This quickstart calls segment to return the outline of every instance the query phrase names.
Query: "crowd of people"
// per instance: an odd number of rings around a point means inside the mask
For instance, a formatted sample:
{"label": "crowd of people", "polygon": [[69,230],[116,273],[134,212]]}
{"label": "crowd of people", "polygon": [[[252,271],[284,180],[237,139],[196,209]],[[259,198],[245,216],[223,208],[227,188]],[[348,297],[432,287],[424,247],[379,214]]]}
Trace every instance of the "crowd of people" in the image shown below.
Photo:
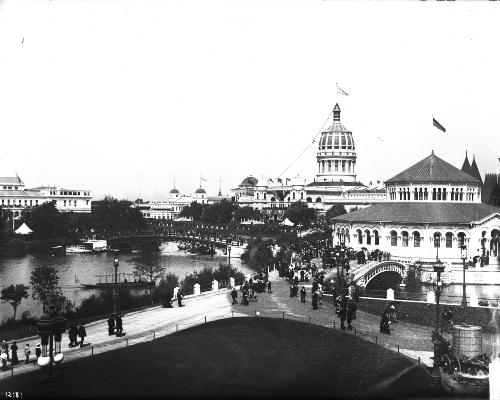
{"label": "crowd of people", "polygon": [[[1,344],[1,350],[0,357],[2,364],[2,371],[8,370],[9,366],[12,367],[20,363],[18,351],[20,351],[16,341],[13,341],[10,347],[10,353],[9,350],[9,345],[6,340],[3,340]],[[27,343],[24,349],[21,354],[24,354],[24,363],[28,364],[33,361],[31,357],[31,350],[30,345],[31,344]],[[35,351],[36,360],[33,362],[36,362],[42,353],[40,344],[36,344]]]}

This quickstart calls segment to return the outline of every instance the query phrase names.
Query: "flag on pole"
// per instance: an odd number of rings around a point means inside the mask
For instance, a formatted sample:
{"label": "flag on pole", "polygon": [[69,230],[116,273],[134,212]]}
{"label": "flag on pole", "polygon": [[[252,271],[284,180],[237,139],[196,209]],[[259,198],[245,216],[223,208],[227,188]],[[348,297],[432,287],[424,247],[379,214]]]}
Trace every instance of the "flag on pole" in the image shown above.
{"label": "flag on pole", "polygon": [[446,132],[446,130],[443,125],[441,125],[433,116],[433,125],[437,128],[443,132]]}
{"label": "flag on pole", "polygon": [[270,178],[268,178],[268,181],[271,181],[269,182],[274,183],[274,182],[275,181]]}
{"label": "flag on pole", "polygon": [[208,181],[206,179],[201,176],[200,177],[200,181]]}
{"label": "flag on pole", "polygon": [[281,178],[277,178],[277,182],[279,183],[283,183]]}
{"label": "flag on pole", "polygon": [[342,89],[340,87],[336,82],[337,93],[340,94],[347,96],[349,96],[349,94]]}

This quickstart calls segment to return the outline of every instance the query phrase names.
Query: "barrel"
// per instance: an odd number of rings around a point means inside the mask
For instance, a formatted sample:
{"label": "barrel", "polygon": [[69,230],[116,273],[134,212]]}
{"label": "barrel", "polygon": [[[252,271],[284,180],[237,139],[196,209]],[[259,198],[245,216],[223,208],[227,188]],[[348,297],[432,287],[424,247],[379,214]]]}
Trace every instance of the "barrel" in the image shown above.
{"label": "barrel", "polygon": [[452,350],[454,355],[459,358],[463,356],[470,358],[483,353],[482,348],[482,344],[481,327],[475,326],[453,325],[453,337]]}

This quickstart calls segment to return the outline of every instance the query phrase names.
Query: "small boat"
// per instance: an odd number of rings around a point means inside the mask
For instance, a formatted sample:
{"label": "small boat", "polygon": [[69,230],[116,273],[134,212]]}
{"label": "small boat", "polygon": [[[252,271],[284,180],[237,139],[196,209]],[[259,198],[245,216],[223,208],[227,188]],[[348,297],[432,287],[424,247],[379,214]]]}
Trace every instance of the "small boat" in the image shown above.
{"label": "small boat", "polygon": [[67,246],[66,249],[66,253],[93,253],[93,249],[91,244],[83,243],[82,244],[76,245]]}
{"label": "small boat", "polygon": [[98,240],[92,239],[94,240],[88,240],[76,245],[68,246],[66,248],[66,253],[99,253],[111,250],[110,249],[106,240]]}

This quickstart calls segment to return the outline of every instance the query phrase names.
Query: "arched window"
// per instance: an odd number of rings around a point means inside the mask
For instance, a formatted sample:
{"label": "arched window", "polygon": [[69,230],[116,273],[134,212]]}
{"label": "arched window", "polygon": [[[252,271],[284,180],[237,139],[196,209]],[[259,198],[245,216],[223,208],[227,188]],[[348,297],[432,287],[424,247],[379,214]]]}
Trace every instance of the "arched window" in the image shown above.
{"label": "arched window", "polygon": [[375,230],[373,231],[374,239],[374,243],[375,245],[379,245],[379,234],[377,230]]}
{"label": "arched window", "polygon": [[341,243],[345,243],[345,230],[343,227],[340,232],[340,234],[339,238]]}
{"label": "arched window", "polygon": [[416,231],[414,231],[413,234],[413,239],[414,247],[420,247],[420,233]]}
{"label": "arched window", "polygon": [[436,200],[436,188],[433,188],[432,195],[432,200]]}
{"label": "arched window", "polygon": [[311,197],[307,197],[306,202],[311,203],[312,202],[312,198]]}
{"label": "arched window", "polygon": [[460,201],[463,201],[463,189],[461,189],[460,194]]}
{"label": "arched window", "polygon": [[338,160],[335,160],[334,163],[335,172],[338,172],[339,164]]}
{"label": "arched window", "polygon": [[359,229],[356,230],[356,231],[358,238],[358,244],[362,244],[362,231]]}
{"label": "arched window", "polygon": [[404,247],[408,247],[408,233],[407,231],[403,231],[402,234],[402,246]]}
{"label": "arched window", "polygon": [[461,232],[460,231],[457,235],[457,244],[459,248],[460,248],[465,245],[465,233]]}
{"label": "arched window", "polygon": [[369,230],[365,230],[366,239],[366,243],[367,245],[371,245],[371,235]]}
{"label": "arched window", "polygon": [[257,191],[256,196],[256,198],[259,199],[259,194]]}
{"label": "arched window", "polygon": [[454,189],[453,187],[451,192],[450,199],[452,201],[456,200],[455,199],[455,194]]}
{"label": "arched window", "polygon": [[440,201],[442,197],[441,196],[441,188],[438,188],[437,193],[437,200],[438,200]]}
{"label": "arched window", "polygon": [[292,194],[293,201],[294,200],[295,200],[296,195],[294,191]]}
{"label": "arched window", "polygon": [[446,240],[446,248],[450,248],[452,247],[453,235],[451,232],[447,232],[445,236]]}
{"label": "arched window", "polygon": [[414,190],[414,200],[418,200],[418,191],[416,187]]}
{"label": "arched window", "polygon": [[320,197],[317,197],[316,202],[317,203],[321,203],[322,201]]}
{"label": "arched window", "polygon": [[397,232],[395,231],[391,231],[390,234],[391,246],[397,246]]}
{"label": "arched window", "polygon": [[346,162],[344,161],[342,161],[342,172],[345,172],[345,168]]}
{"label": "arched window", "polygon": [[440,247],[441,234],[439,232],[435,232],[437,233],[434,233],[434,247],[436,248]]}
{"label": "arched window", "polygon": [[267,194],[265,192],[264,194],[264,200],[268,199],[267,198]]}
{"label": "arched window", "polygon": [[447,193],[446,188],[443,188],[442,200],[445,201],[447,200]]}
{"label": "arched window", "polygon": [[329,159],[328,164],[328,172],[331,172],[331,162]]}
{"label": "arched window", "polygon": [[428,200],[428,192],[426,187],[424,190],[424,200]]}

